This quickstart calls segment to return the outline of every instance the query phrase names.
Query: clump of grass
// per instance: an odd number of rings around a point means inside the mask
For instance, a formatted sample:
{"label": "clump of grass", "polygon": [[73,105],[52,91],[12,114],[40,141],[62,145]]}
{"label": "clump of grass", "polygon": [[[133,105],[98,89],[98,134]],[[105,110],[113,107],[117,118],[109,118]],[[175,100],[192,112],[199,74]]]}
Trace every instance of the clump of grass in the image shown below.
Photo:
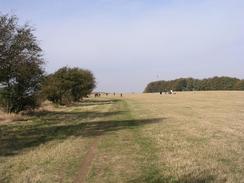
{"label": "clump of grass", "polygon": [[29,119],[29,116],[35,114],[36,112],[40,112],[53,111],[58,109],[56,105],[55,107],[51,102],[46,101],[44,102],[43,102],[39,108],[34,110],[29,110],[23,111],[17,114],[15,113],[7,113],[3,111],[0,107],[0,123],[16,122],[19,121],[25,121]]}
{"label": "clump of grass", "polygon": [[5,123],[17,121],[21,121],[26,120],[26,117],[25,117],[21,114],[6,113],[2,111],[0,111],[0,123]]}

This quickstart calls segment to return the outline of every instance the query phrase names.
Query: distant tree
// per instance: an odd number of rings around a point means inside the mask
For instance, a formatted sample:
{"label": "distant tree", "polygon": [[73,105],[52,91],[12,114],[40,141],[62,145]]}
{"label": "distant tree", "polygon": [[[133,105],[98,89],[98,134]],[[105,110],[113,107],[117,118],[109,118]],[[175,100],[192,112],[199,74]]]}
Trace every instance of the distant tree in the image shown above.
{"label": "distant tree", "polygon": [[195,83],[196,81],[192,78],[187,78],[186,81],[186,86],[185,90],[187,91],[191,91],[195,90]]}
{"label": "distant tree", "polygon": [[149,93],[162,91],[166,90],[170,90],[172,89],[176,91],[191,91],[196,90],[194,91],[207,90],[243,90],[243,80],[240,80],[236,78],[226,77],[215,77],[211,78],[203,79],[202,80],[190,78],[182,78],[174,80],[168,81],[155,81],[148,84],[145,89],[144,92]]}
{"label": "distant tree", "polygon": [[43,75],[43,67],[42,69],[43,61],[41,54],[42,50],[39,46],[36,38],[33,34],[33,29],[29,25],[25,25],[21,26],[17,24],[18,20],[16,16],[0,15],[0,96],[0,103],[3,108],[8,112],[19,112],[28,108],[34,108],[38,106],[38,99],[39,91],[41,86],[41,82]]}
{"label": "distant tree", "polygon": [[244,90],[244,80],[241,80],[237,82],[235,86],[235,89],[238,90]]}
{"label": "distant tree", "polygon": [[185,91],[187,88],[187,80],[183,78],[181,78],[176,80],[175,81],[172,85],[174,86],[170,89],[172,89],[176,91]]}
{"label": "distant tree", "polygon": [[44,85],[43,90],[44,95],[46,95],[47,99],[55,103],[61,104],[65,104],[78,101],[90,94],[95,87],[95,79],[93,75],[89,70],[85,70],[78,68],[73,68],[63,67],[57,71],[53,74],[49,75],[46,80]]}

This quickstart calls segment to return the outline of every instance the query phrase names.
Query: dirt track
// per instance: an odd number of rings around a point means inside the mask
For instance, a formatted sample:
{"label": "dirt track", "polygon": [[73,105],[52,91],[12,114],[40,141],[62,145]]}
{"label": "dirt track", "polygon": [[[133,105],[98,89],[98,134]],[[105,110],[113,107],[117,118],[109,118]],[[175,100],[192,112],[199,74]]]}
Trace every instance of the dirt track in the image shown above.
{"label": "dirt track", "polygon": [[79,172],[79,173],[74,182],[75,183],[84,183],[87,175],[91,167],[92,162],[95,157],[97,148],[98,140],[99,142],[99,137],[96,137],[89,148],[89,149],[82,162],[81,161],[81,166]]}

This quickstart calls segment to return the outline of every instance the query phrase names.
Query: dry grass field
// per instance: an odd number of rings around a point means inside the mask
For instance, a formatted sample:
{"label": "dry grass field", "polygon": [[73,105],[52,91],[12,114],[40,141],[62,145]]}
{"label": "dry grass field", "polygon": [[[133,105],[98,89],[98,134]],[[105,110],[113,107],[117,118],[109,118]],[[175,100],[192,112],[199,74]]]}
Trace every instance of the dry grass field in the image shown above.
{"label": "dry grass field", "polygon": [[165,177],[170,177],[179,182],[244,182],[244,92],[183,92],[171,96],[167,95],[149,94],[133,96],[129,96],[129,101],[132,112],[139,118],[163,118],[162,122],[144,128],[142,133],[152,140],[157,150],[154,152],[157,157],[158,172]]}
{"label": "dry grass field", "polygon": [[178,183],[219,182],[238,183],[244,182],[244,92],[182,92],[175,95],[143,94],[126,94],[122,97],[103,97],[99,99],[90,99],[81,103],[67,107],[47,107],[42,110],[24,116],[22,120],[17,119],[0,123],[0,182],[56,182],[121,183],[165,183],[170,182]]}

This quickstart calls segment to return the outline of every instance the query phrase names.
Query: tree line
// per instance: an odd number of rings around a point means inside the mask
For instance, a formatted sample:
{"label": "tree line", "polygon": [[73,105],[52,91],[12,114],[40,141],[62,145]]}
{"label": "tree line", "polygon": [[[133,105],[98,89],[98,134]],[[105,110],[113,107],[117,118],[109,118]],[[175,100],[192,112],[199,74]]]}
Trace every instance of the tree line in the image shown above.
{"label": "tree line", "polygon": [[204,79],[185,78],[181,78],[173,80],[167,81],[161,80],[163,81],[156,81],[149,83],[146,87],[144,91],[146,93],[161,92],[170,90],[179,91],[196,91],[217,90],[244,90],[244,80],[241,80],[237,78],[222,76],[224,77],[215,77]]}
{"label": "tree line", "polygon": [[40,106],[41,102],[47,99],[58,104],[65,104],[78,101],[90,94],[95,87],[95,77],[91,71],[79,68],[74,68],[64,67],[49,75],[45,73],[44,68],[45,63],[43,59],[42,50],[37,39],[34,34],[34,30],[29,24],[21,25],[18,24],[18,18],[13,15],[0,15],[0,107],[4,110],[10,113],[13,112],[17,113],[24,110],[30,109],[34,109]]}

